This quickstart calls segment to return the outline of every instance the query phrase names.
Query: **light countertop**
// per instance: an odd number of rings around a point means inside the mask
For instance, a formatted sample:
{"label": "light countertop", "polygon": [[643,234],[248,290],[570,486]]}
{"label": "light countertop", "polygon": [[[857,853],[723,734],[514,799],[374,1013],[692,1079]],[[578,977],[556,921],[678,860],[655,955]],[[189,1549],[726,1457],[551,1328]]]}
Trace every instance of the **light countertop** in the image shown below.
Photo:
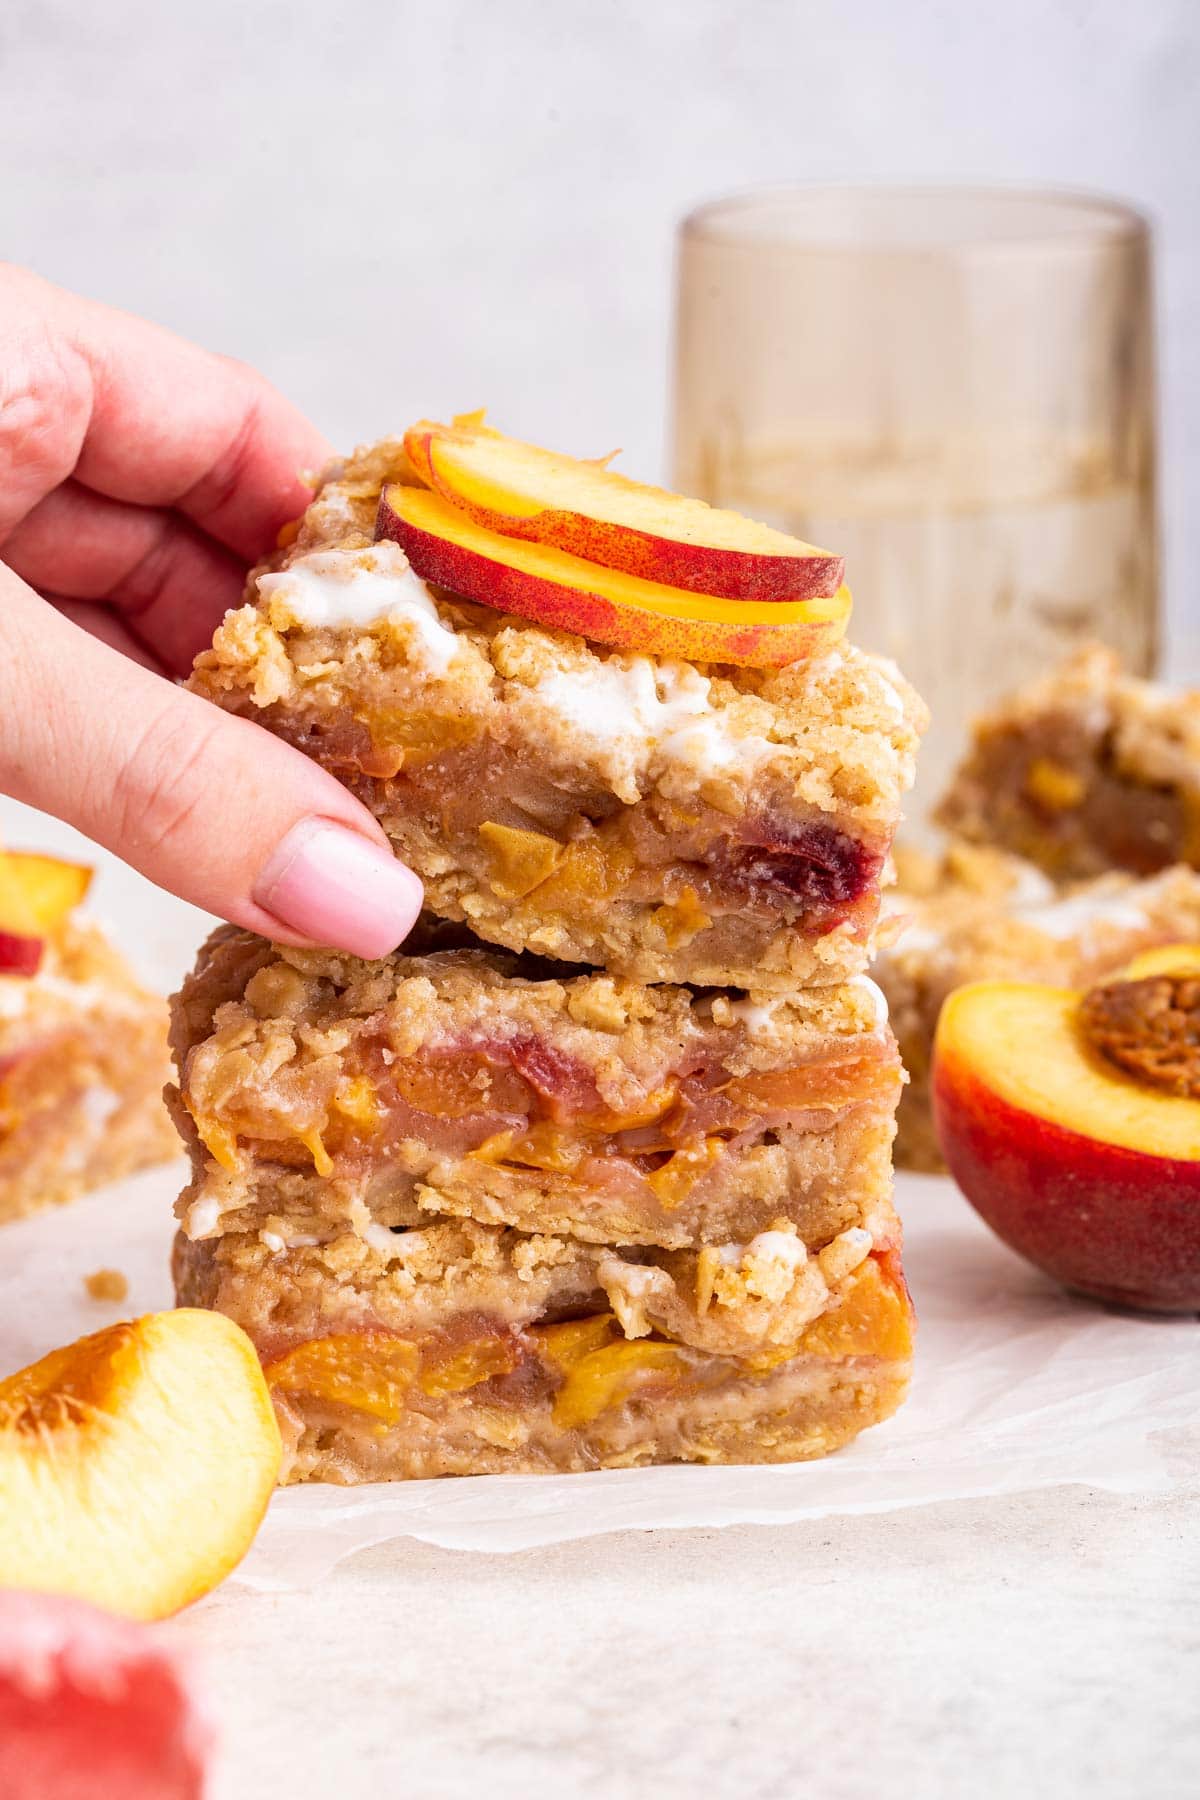
{"label": "light countertop", "polygon": [[406,1540],[356,1556],[308,1592],[268,1596],[226,1588],[190,1611],[178,1628],[205,1654],[228,1745],[221,1800],[476,1796],[505,1800],[536,1796],[860,1800],[886,1795],[1060,1800],[1192,1796],[1200,1789],[1200,1510],[1200,1443],[1195,1444],[1188,1492],[1144,1501],[1073,1488],[788,1527],[629,1533],[507,1556],[454,1553]]}

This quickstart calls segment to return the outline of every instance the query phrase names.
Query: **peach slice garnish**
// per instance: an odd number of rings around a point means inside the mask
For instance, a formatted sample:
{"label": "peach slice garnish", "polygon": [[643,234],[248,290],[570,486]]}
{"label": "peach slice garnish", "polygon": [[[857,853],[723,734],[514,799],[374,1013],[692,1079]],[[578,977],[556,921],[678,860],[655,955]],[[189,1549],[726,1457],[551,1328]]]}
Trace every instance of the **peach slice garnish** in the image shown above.
{"label": "peach slice garnish", "polygon": [[1039,984],[984,981],[955,990],[942,1007],[935,1043],[932,1076],[935,1124],[947,1164],[970,1203],[1008,1245],[1070,1289],[1101,1299],[1155,1311],[1182,1312],[1200,1309],[1200,1100],[1151,1085],[1100,1052],[1083,1032],[1083,994]]}
{"label": "peach slice garnish", "polygon": [[591,562],[558,548],[508,537],[485,528],[429,490],[393,484],[382,491],[375,536],[399,542],[417,574],[470,600],[616,648],[751,667],[775,668],[826,651],[844,635],[851,608],[850,592],[843,586],[831,597],[788,602],[746,602],[695,594]]}
{"label": "peach slice garnish", "polygon": [[405,433],[405,449],[417,475],[426,485],[486,529],[508,536],[544,543],[585,559],[665,586],[741,601],[782,602],[835,596],[842,582],[844,559],[744,516],[632,480],[595,461],[579,460],[512,439],[485,425],[481,413],[457,417],[450,426],[423,419]]}
{"label": "peach slice garnish", "polygon": [[75,906],[84,898],[92,878],[91,868],[37,853],[0,852],[0,974],[34,975],[40,965],[45,939],[60,928]]}
{"label": "peach slice garnish", "polygon": [[244,1556],[260,1524],[279,1471],[282,1442],[253,1344],[239,1328],[221,1314],[183,1308],[119,1324],[49,1354],[41,1361],[0,1382],[0,1583],[74,1595],[136,1618],[153,1619],[172,1613],[217,1585]]}

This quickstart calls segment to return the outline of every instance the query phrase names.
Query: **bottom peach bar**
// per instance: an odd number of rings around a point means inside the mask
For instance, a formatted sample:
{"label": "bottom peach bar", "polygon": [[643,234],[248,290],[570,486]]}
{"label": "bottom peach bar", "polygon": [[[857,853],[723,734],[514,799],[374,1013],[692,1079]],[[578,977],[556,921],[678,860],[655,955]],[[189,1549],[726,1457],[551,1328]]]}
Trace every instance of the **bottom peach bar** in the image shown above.
{"label": "bottom peach bar", "polygon": [[175,1242],[179,1303],[221,1309],[245,1329],[256,1344],[276,1401],[285,1446],[283,1480],[343,1483],[497,1472],[571,1471],[667,1462],[782,1462],[823,1456],[896,1411],[907,1390],[912,1348],[912,1311],[900,1266],[898,1225],[886,1201],[865,1225],[844,1231],[809,1253],[793,1227],[783,1222],[747,1242],[683,1251],[620,1250],[454,1219],[363,1238],[354,1234],[272,1250],[257,1234]]}

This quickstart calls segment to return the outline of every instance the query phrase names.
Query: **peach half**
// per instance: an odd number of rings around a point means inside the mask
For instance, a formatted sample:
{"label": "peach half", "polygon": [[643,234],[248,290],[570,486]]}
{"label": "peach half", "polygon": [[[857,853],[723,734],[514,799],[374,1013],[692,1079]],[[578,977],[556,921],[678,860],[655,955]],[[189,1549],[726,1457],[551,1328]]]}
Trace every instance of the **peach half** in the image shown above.
{"label": "peach half", "polygon": [[220,1314],[185,1308],[119,1324],[49,1354],[41,1361],[0,1382],[0,1584],[71,1595],[131,1617],[151,1620],[174,1612],[216,1586],[241,1560],[258,1529],[279,1472],[281,1443],[272,1403],[252,1344],[238,1326]]}
{"label": "peach half", "polygon": [[1095,1299],[1150,1311],[1180,1314],[1200,1309],[1200,1100],[1154,1086],[1111,1059],[1085,1032],[1082,1021],[1083,994],[1037,984],[983,981],[953,991],[943,1006],[935,1041],[932,1076],[934,1119],[945,1162],[968,1200],[1006,1244],[1065,1286]]}
{"label": "peach half", "polygon": [[416,474],[431,489],[482,526],[503,535],[547,544],[595,563],[671,587],[734,600],[781,602],[835,596],[843,580],[844,559],[759,522],[628,478],[595,461],[577,459],[515,440],[485,425],[480,413],[457,417],[450,426],[423,419],[404,434],[405,449]]}
{"label": "peach half", "polygon": [[483,527],[429,490],[392,484],[381,495],[375,536],[399,542],[417,575],[473,601],[619,649],[750,667],[774,668],[825,652],[844,635],[851,607],[850,592],[843,586],[833,597],[791,602],[744,602],[694,594],[590,562],[561,549],[507,537]]}

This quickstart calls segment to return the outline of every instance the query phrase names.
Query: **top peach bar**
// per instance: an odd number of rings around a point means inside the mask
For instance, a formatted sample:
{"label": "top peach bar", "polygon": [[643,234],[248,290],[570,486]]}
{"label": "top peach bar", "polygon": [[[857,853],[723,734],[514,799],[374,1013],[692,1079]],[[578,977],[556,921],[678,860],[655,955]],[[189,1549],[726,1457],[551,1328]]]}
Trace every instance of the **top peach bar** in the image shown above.
{"label": "top peach bar", "polygon": [[[503,534],[420,481],[402,441],[394,438],[330,467],[286,547],[251,576],[244,607],[229,614],[192,674],[192,688],[229,710],[251,717],[321,761],[366,802],[425,885],[429,909],[504,947],[606,968],[631,979],[768,990],[844,980],[868,963],[890,847],[926,713],[894,667],[840,642],[840,629],[810,636],[812,652],[770,667],[681,655],[694,620],[705,630],[749,615],[791,615],[795,624],[834,618],[839,594],[788,601],[732,601],[672,586],[617,570],[611,546],[588,540],[596,564],[556,545]],[[652,620],[644,649],[613,635],[609,614],[592,630],[588,589],[603,593],[626,634],[629,611]],[[801,544],[825,565],[802,578],[827,587],[841,575],[837,559]],[[555,623],[531,619],[551,594]],[[711,537],[733,516],[711,513]]]}

